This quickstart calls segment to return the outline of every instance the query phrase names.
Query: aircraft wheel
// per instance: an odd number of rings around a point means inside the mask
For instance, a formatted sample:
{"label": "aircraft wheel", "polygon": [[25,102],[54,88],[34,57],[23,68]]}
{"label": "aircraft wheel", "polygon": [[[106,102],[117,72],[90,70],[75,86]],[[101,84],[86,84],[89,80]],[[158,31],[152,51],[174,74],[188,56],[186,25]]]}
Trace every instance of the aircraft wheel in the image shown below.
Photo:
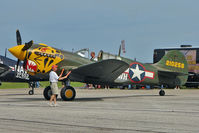
{"label": "aircraft wheel", "polygon": [[71,101],[75,99],[76,93],[75,89],[74,88],[70,86],[67,86],[61,89],[61,94],[60,92],[61,98],[65,101]]}
{"label": "aircraft wheel", "polygon": [[52,87],[48,86],[44,89],[43,94],[43,95],[46,100],[50,100],[50,98],[52,94],[51,88]]}
{"label": "aircraft wheel", "polygon": [[31,89],[28,93],[29,95],[33,95],[34,93],[33,89],[32,91]]}
{"label": "aircraft wheel", "polygon": [[165,91],[164,90],[160,90],[159,93],[160,96],[164,96],[165,95]]}

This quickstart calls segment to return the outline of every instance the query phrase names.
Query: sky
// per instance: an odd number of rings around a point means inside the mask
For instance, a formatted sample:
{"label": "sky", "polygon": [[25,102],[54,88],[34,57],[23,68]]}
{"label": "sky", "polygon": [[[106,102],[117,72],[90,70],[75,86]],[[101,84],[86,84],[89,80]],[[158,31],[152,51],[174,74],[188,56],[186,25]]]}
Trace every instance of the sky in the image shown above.
{"label": "sky", "polygon": [[[23,44],[24,43],[34,39],[34,43],[42,43],[68,51],[77,50],[84,48],[88,48],[97,53],[101,50],[114,54],[118,54],[119,45],[121,44],[121,40],[125,40],[126,53],[121,56],[134,59],[135,58],[139,61],[149,63],[153,61],[153,50],[157,48],[174,47],[178,47],[181,45],[193,45],[193,47],[199,46],[199,0],[31,0],[0,0],[0,54],[3,55],[6,48],[12,47],[16,45],[16,29],[20,29]],[[15,59],[9,52],[8,57]]]}

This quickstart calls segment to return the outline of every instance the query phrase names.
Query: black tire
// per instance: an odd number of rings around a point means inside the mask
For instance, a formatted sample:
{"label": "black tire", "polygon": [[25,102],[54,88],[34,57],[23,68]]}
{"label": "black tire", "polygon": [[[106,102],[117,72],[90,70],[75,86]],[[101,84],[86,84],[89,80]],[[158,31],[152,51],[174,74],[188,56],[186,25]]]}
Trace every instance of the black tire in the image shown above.
{"label": "black tire", "polygon": [[61,91],[60,95],[61,95],[62,100],[67,101],[71,101],[75,99],[76,93],[75,89],[74,88],[70,86],[67,86],[61,89]]}
{"label": "black tire", "polygon": [[31,89],[28,93],[29,95],[33,95],[34,93],[33,89],[32,91]]}
{"label": "black tire", "polygon": [[52,87],[48,86],[44,89],[43,94],[43,95],[46,100],[50,100],[50,98],[52,94],[51,88]]}
{"label": "black tire", "polygon": [[165,96],[165,91],[164,90],[160,90],[159,95],[161,96]]}

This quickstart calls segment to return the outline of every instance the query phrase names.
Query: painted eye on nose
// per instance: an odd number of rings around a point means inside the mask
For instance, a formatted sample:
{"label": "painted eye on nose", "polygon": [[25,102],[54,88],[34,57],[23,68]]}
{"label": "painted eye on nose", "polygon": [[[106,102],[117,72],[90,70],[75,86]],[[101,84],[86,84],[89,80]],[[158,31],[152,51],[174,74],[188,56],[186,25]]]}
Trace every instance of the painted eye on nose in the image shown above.
{"label": "painted eye on nose", "polygon": [[[57,55],[54,55],[40,52],[37,51],[33,52],[37,55],[44,56],[45,57],[56,58]],[[63,57],[64,56],[60,56],[62,60]]]}

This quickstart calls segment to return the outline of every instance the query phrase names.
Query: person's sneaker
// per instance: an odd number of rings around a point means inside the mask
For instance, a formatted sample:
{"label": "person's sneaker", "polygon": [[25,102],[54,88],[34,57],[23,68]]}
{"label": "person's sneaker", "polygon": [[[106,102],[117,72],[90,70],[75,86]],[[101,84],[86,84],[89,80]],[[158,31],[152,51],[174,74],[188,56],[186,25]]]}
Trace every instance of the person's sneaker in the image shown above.
{"label": "person's sneaker", "polygon": [[53,104],[52,103],[48,103],[49,106],[52,107],[53,107]]}
{"label": "person's sneaker", "polygon": [[54,107],[60,106],[57,104],[58,103],[54,104]]}

